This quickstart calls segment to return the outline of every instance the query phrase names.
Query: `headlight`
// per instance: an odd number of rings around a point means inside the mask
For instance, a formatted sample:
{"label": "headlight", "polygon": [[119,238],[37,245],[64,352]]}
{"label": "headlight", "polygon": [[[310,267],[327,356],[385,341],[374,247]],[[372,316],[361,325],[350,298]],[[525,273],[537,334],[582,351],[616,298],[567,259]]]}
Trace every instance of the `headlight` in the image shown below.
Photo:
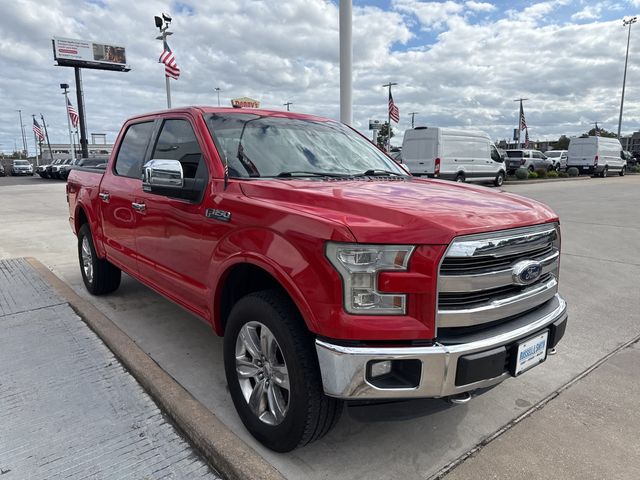
{"label": "headlight", "polygon": [[400,270],[407,270],[408,263],[415,247],[402,245],[372,245],[337,243],[331,243],[326,244],[326,256],[342,277],[344,290],[344,308],[348,313],[378,315],[383,314],[402,315],[406,313],[406,294],[385,294],[377,292],[377,277],[379,271]]}

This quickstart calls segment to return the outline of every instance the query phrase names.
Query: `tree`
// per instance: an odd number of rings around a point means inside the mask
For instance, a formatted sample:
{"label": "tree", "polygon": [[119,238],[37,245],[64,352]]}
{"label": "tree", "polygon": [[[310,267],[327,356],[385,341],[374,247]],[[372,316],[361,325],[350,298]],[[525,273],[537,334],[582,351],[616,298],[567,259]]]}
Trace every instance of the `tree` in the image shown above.
{"label": "tree", "polygon": [[[603,137],[616,138],[617,138],[617,134],[613,132],[610,132],[598,126],[599,136]],[[591,129],[587,132],[588,133],[582,135],[581,138],[585,138],[588,136],[596,136],[596,129],[595,127]]]}
{"label": "tree", "polygon": [[[389,126],[388,122],[384,122],[379,131],[377,138],[377,146],[382,149],[385,149],[387,142],[389,131]],[[394,136],[393,129],[391,129],[391,138]]]}
{"label": "tree", "polygon": [[569,145],[570,140],[567,136],[563,134],[559,138],[555,144],[554,148],[560,150],[567,150]]}

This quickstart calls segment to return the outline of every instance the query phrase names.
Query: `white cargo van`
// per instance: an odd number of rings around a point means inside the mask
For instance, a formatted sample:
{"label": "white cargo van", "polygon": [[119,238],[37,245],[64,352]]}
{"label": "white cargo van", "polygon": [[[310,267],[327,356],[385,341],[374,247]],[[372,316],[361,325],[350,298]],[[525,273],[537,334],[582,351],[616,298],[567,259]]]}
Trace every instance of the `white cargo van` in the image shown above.
{"label": "white cargo van", "polygon": [[591,173],[605,177],[611,172],[618,172],[621,176],[625,174],[626,168],[626,160],[622,158],[622,148],[618,139],[598,136],[591,136],[586,138],[571,138],[568,151],[567,168],[574,167],[579,169],[580,173]]}
{"label": "white cargo van", "polygon": [[405,132],[402,145],[403,163],[412,174],[453,180],[461,182],[468,181],[493,181],[496,186],[501,186],[505,177],[505,170],[504,159],[499,153],[488,135],[483,132],[459,130],[435,127],[416,127]]}

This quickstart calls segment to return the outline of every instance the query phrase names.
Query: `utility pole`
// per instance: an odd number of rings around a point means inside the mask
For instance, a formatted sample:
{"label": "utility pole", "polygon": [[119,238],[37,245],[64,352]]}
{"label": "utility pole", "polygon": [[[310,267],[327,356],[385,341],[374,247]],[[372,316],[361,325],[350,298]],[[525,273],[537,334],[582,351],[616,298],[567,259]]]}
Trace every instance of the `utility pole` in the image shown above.
{"label": "utility pole", "polygon": [[46,123],[43,115],[41,113],[41,117],[43,124],[43,126],[48,147],[50,155],[51,162],[55,161],[54,160],[52,151],[48,135],[48,131]]}
{"label": "utility pole", "polygon": [[287,111],[290,111],[290,106],[294,104],[291,102],[287,102],[282,105],[287,107]]}
{"label": "utility pole", "polygon": [[[158,40],[162,40],[164,50],[166,43],[166,37],[173,34],[173,32],[168,31],[169,26],[172,20],[170,16],[163,13],[161,17],[155,16],[155,25],[160,29],[161,35],[155,38]],[[170,81],[169,77],[165,73],[165,80],[167,100],[167,108],[171,109],[171,96]]]}
{"label": "utility pole", "polygon": [[352,0],[339,0],[339,32],[340,54],[340,121],[345,124],[350,126],[352,122],[352,49]]}
{"label": "utility pole", "polygon": [[620,139],[621,133],[621,126],[622,120],[625,91],[626,78],[627,68],[629,49],[631,28],[631,25],[637,21],[637,15],[623,20],[623,27],[628,26],[628,36],[626,52],[625,61],[622,90],[620,111],[619,116],[618,130],[617,135],[618,139]]}
{"label": "utility pole", "polygon": [[82,156],[82,158],[88,158],[88,144],[86,130],[86,118],[84,104],[82,81],[81,75],[81,71],[79,67],[74,67],[76,90],[76,95],[78,106],[78,111],[80,131],[80,141]]}
{"label": "utility pole", "polygon": [[411,115],[411,128],[414,128],[414,119],[416,114],[418,114],[418,112],[410,112],[409,115]]}
{"label": "utility pole", "polygon": [[26,138],[23,123],[22,121],[21,110],[17,110],[19,114],[20,124],[21,133],[23,145],[23,152],[28,158],[28,151],[27,149]]}
{"label": "utility pole", "polygon": [[523,112],[523,101],[527,101],[530,99],[526,98],[520,98],[513,101],[518,102],[519,102],[518,128],[517,129],[518,132],[517,137],[517,141],[516,148],[520,148],[521,139],[521,135],[522,119],[524,115]]}
{"label": "utility pole", "polygon": [[217,97],[218,107],[220,107],[220,91],[221,91],[220,87],[215,87],[215,89],[214,89],[217,93]]}
{"label": "utility pole", "polygon": [[[391,136],[391,122],[389,105],[389,103],[387,107],[388,113],[388,124],[387,143],[387,152],[389,152],[391,148],[390,144]],[[388,89],[388,94],[389,92],[388,99],[392,98],[391,97],[391,87],[399,84],[395,83],[397,82],[389,82],[388,84],[384,84],[383,87],[387,87]]]}
{"label": "utility pole", "polygon": [[70,120],[68,109],[68,92],[69,84],[63,83],[59,85],[63,90],[63,94],[65,98],[65,108],[68,127],[70,146],[71,150],[73,163],[75,164],[75,151]]}

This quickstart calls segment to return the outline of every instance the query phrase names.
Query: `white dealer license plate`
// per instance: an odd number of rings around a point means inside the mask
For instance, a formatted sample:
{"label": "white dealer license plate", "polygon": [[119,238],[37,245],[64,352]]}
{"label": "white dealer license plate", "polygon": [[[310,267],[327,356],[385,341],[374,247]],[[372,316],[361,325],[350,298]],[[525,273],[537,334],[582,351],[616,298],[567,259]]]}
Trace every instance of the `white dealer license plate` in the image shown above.
{"label": "white dealer license plate", "polygon": [[518,375],[542,362],[546,359],[547,349],[548,331],[546,331],[519,344],[517,351],[517,357],[515,366],[514,375]]}

